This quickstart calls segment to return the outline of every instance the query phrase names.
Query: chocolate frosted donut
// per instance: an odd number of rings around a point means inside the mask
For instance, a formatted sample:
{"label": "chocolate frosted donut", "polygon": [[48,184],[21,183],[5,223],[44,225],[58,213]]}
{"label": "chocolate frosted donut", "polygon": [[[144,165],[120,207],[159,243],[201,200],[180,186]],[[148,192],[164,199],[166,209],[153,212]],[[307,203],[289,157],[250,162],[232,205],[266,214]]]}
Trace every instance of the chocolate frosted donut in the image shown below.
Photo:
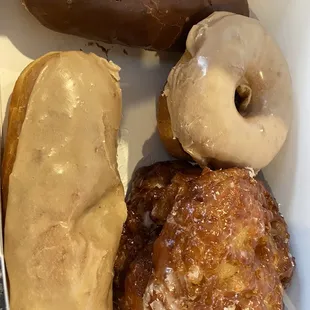
{"label": "chocolate frosted donut", "polygon": [[212,1],[200,0],[143,0],[139,1],[133,0],[91,0],[87,1],[83,0],[23,0],[24,4],[29,11],[45,26],[51,29],[61,32],[81,36],[90,39],[103,41],[109,43],[116,43],[156,50],[161,50],[172,49],[184,51],[186,38],[192,26],[211,14],[215,11],[229,11],[248,16],[249,12],[247,0],[216,0]]}
{"label": "chocolate frosted donut", "polygon": [[160,99],[161,109],[167,104],[169,116],[165,115],[165,127],[170,117],[172,133],[168,137],[163,130],[163,118],[158,118],[158,127],[166,147],[170,153],[175,154],[174,149],[169,150],[171,139],[178,139],[184,151],[201,165],[214,164],[221,167],[235,166],[244,167],[250,166],[257,170],[267,166],[280,150],[286,138],[291,120],[292,98],[292,91],[291,80],[287,64],[278,46],[257,20],[242,16],[224,12],[217,12],[193,27],[188,36],[186,54],[172,70],[165,88],[164,97]]}

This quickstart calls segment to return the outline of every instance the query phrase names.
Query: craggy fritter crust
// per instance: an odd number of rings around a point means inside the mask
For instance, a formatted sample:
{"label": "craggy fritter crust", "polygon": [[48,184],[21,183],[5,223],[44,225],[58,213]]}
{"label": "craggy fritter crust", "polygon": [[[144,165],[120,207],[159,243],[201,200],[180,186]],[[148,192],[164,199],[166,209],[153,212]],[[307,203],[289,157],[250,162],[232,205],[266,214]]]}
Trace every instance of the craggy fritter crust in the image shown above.
{"label": "craggy fritter crust", "polygon": [[[157,163],[149,167],[140,168],[135,174],[132,184],[132,189],[126,201],[128,213],[127,221],[124,226],[115,265],[114,288],[114,295],[115,309],[119,309],[120,299],[123,295],[125,282],[125,277],[128,272],[130,264],[136,259],[139,265],[141,261],[146,261],[145,254],[150,261],[152,250],[152,246],[154,241],[158,236],[172,208],[178,189],[178,179],[177,175],[182,175],[182,182],[187,179],[189,180],[197,176],[201,173],[201,169],[184,162],[174,161],[170,162],[165,162]],[[139,281],[138,285],[144,284],[140,290],[140,296],[146,287],[147,283]],[[140,252],[145,247],[149,248],[148,252],[144,251]],[[151,247],[147,245],[151,242]]]}
{"label": "craggy fritter crust", "polygon": [[[136,259],[132,262],[126,275],[125,290],[121,305],[123,309],[208,309],[212,310],[235,309],[252,309],[271,310],[282,309],[283,288],[289,283],[294,269],[294,260],[289,252],[289,236],[285,222],[274,200],[261,183],[252,178],[246,169],[233,168],[225,170],[213,171],[206,169],[198,175],[184,176],[178,173],[164,189],[173,188],[169,197],[162,206],[166,211],[162,213],[168,215],[166,221],[152,248],[152,242],[156,237],[156,231],[132,257]],[[138,192],[135,181],[132,192],[136,202],[129,207],[137,210],[134,204],[138,203],[142,209],[148,188],[142,185],[148,183],[148,174],[153,171],[154,165],[138,173],[135,180],[140,180]],[[157,177],[161,178],[161,164],[156,164]],[[156,175],[151,178],[153,184],[156,184]],[[151,204],[153,194],[147,197]],[[132,239],[131,247],[135,249],[135,243]],[[149,210],[155,209],[148,203]],[[165,170],[170,164],[164,163]]]}

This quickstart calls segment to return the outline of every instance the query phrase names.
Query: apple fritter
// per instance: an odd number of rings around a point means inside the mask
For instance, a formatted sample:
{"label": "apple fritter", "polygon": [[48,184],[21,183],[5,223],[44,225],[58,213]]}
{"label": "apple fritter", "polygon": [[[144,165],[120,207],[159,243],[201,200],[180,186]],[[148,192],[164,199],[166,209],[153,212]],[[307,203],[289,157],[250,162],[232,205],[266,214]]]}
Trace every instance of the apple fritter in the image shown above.
{"label": "apple fritter", "polygon": [[[168,309],[196,309],[217,310],[230,309],[279,310],[283,308],[283,291],[291,278],[295,263],[289,251],[289,237],[286,224],[279,212],[277,204],[261,182],[254,179],[246,169],[233,168],[215,171],[208,169],[201,170],[190,177],[176,172],[169,185],[163,188],[174,188],[164,208],[163,216],[156,231],[139,251],[135,253],[125,275],[125,285],[121,303],[122,309]],[[136,195],[136,202],[143,200],[142,196]],[[145,168],[144,173],[154,168]],[[160,172],[160,164],[155,167]],[[147,173],[143,181],[147,183]],[[155,209],[148,205],[149,210]],[[131,209],[137,209],[132,204]]]}

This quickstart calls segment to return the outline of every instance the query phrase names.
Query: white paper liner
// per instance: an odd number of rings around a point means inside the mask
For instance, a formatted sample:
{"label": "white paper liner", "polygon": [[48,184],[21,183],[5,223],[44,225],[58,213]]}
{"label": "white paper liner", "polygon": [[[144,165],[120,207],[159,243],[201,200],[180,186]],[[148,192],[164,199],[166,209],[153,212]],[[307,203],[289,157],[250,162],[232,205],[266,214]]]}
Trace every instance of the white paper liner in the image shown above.
{"label": "white paper liner", "polygon": [[285,306],[285,310],[297,310],[295,306],[293,304],[289,297],[284,290],[283,302]]}
{"label": "white paper liner", "polygon": [[[80,47],[87,52],[90,47],[86,47],[83,40],[75,37],[67,36],[63,36],[63,40],[58,39],[61,35],[50,32],[37,24],[32,20],[30,18],[26,20],[26,15],[16,17],[17,12],[19,14],[21,13],[15,8],[16,4],[11,4],[10,0],[7,0],[7,5],[13,8],[12,13],[12,19],[15,23],[19,23],[23,26],[27,26],[24,35],[27,35],[29,29],[28,22],[31,22],[31,34],[37,38],[37,33],[39,33],[41,39],[46,33],[50,44],[45,41],[45,45],[39,45],[36,51],[37,56],[39,56],[51,48],[60,50],[67,49],[77,49]],[[151,108],[145,109],[146,103],[145,101],[148,100],[150,104],[154,101],[153,98],[143,98],[141,105],[136,105],[135,109],[130,109],[126,113],[128,119],[129,111],[134,119],[135,110],[139,110],[139,114],[143,114],[143,118],[138,118],[141,123],[139,127],[136,131],[132,130],[132,127],[127,125],[127,123],[133,124],[127,121],[124,127],[126,130],[121,130],[120,135],[119,153],[120,157],[124,158],[123,162],[119,162],[120,173],[123,181],[126,186],[130,178],[131,173],[133,169],[128,167],[127,159],[129,155],[129,149],[128,145],[131,145],[130,155],[132,152],[132,137],[139,133],[141,136],[139,143],[142,139],[142,136],[148,136],[148,129],[144,135],[143,134],[148,123],[154,123],[154,122],[147,120],[150,111],[155,112]],[[9,92],[13,87],[15,81],[19,74],[16,70],[10,70],[0,67],[0,99],[1,109],[0,109],[2,124],[5,120],[5,113]],[[139,74],[143,73],[143,66],[149,70],[150,62],[146,56],[146,60],[140,69],[140,63],[135,58],[131,58],[134,64],[131,69],[127,66],[123,66],[124,74],[126,77],[121,82],[124,90],[126,102],[131,101],[130,104],[134,103],[138,100],[134,96],[125,89],[133,86],[128,83],[135,76],[139,76]],[[151,141],[142,152],[137,152],[134,148],[135,158],[141,159],[140,165],[147,165],[159,160],[165,159],[163,155],[154,155],[155,151],[158,150],[158,145],[156,138],[154,143]],[[142,85],[141,89],[143,90],[147,85],[143,82],[147,76],[151,78],[157,75],[160,76],[154,81],[150,80],[153,89],[156,83],[157,93],[161,88],[157,85],[162,85],[169,69],[164,69],[160,71],[150,70],[150,76],[147,75],[140,77]],[[3,247],[2,236],[1,234],[0,257],[0,262],[3,273],[4,288],[6,307],[6,309],[9,309],[8,302],[8,293],[6,283],[6,277],[3,253]],[[286,310],[296,310],[296,307],[292,303],[288,295],[284,292],[284,302]],[[15,49],[15,53],[9,56],[17,62],[24,63],[26,58],[21,53],[17,55]],[[33,41],[30,37],[27,45],[31,46]],[[2,132],[4,137],[6,132],[6,126],[4,126]],[[1,101],[1,86],[3,91]],[[115,60],[115,55],[110,57]],[[118,58],[121,63],[123,58]],[[16,3],[20,4],[18,0],[15,0]],[[252,11],[251,16],[255,17]],[[130,133],[126,128],[131,129]],[[143,159],[140,158],[142,154],[143,152]],[[137,71],[129,72],[134,69]],[[143,57],[144,53],[142,53],[141,58]],[[125,60],[128,56],[124,56]],[[40,32],[37,31],[40,27]],[[6,33],[0,33],[4,35]],[[98,54],[98,51],[94,51]]]}

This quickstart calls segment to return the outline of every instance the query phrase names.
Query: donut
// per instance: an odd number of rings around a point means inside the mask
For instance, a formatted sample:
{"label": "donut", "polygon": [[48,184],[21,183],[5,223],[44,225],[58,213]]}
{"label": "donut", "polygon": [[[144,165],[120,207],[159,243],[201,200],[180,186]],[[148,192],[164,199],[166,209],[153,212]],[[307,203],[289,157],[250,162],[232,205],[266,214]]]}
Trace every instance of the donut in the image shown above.
{"label": "donut", "polygon": [[249,15],[249,8],[247,0],[158,0],[45,0],[22,0],[25,7],[41,24],[53,30],[64,33],[76,35],[92,40],[97,40],[112,44],[121,44],[133,47],[140,47],[152,50],[169,50],[184,51],[186,38],[192,26],[216,11],[229,11],[247,16]]}
{"label": "donut", "polygon": [[[258,20],[226,12],[216,12],[193,27],[188,35],[185,54],[170,73],[163,93],[160,98],[158,111],[167,111],[158,115],[158,128],[162,141],[170,154],[181,158],[187,154],[202,166],[211,165],[224,168],[232,166],[251,167],[257,171],[268,165],[277,154],[285,142],[291,122],[292,110],[292,90],[291,79],[287,63],[277,44],[262,26]],[[179,150],[175,151],[176,144],[179,143]]]}

